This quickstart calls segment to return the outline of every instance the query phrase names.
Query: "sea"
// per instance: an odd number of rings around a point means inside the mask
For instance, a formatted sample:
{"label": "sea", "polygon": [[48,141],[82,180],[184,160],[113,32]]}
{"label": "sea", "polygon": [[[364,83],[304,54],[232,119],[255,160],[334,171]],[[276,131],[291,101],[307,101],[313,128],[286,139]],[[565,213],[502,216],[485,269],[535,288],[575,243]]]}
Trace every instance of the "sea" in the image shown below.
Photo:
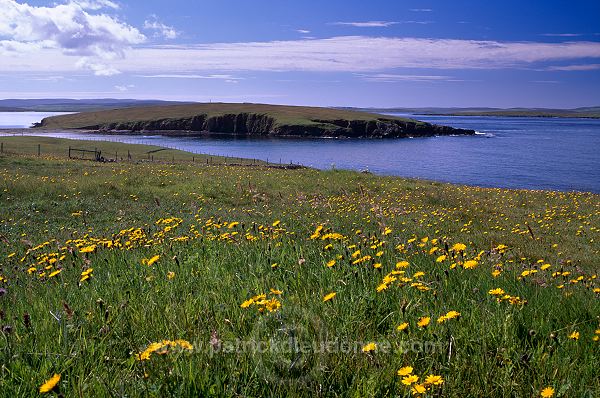
{"label": "sea", "polygon": [[[445,136],[421,138],[387,139],[318,139],[219,137],[181,137],[86,134],[59,131],[43,135],[65,138],[115,141],[156,145],[199,153],[266,160],[274,163],[299,164],[320,169],[345,169],[369,172],[376,174],[408,177],[484,187],[600,192],[600,119],[511,117],[434,116],[395,114],[437,124],[476,130],[476,136]],[[21,112],[2,112],[0,116],[0,129],[23,128],[57,113]],[[2,130],[0,134],[11,134],[10,130]],[[25,134],[40,134],[28,130]]]}

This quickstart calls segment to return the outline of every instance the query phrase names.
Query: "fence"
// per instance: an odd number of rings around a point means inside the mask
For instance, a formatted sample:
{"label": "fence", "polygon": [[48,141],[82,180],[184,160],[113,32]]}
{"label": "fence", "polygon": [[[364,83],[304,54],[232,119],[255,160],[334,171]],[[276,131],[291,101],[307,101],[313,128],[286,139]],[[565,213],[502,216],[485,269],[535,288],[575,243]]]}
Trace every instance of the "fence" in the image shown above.
{"label": "fence", "polygon": [[167,152],[172,149],[182,151],[184,149],[164,148],[138,153],[133,153],[128,149],[125,157],[125,151],[122,152],[123,157],[119,157],[119,151],[102,151],[96,147],[92,149],[82,148],[77,148],[70,146],[66,147],[58,144],[47,144],[47,145],[28,143],[11,144],[8,142],[0,141],[0,154],[10,154],[34,156],[43,156],[62,157],[66,155],[69,159],[108,162],[151,162],[174,163],[191,163],[211,165],[224,165],[265,166],[287,168],[299,168],[304,166],[290,162],[284,164],[280,158],[278,163],[267,160],[252,159],[214,154],[203,154],[193,155],[188,153],[182,154],[172,154],[161,156],[161,152]]}

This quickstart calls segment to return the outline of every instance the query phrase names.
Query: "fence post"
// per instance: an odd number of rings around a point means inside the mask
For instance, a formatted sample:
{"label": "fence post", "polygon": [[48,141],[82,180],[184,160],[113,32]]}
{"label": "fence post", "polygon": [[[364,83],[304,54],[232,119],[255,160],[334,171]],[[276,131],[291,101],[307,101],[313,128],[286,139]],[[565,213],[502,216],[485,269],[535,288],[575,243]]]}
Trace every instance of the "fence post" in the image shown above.
{"label": "fence post", "polygon": [[38,157],[40,157],[41,153],[41,144],[38,144]]}
{"label": "fence post", "polygon": [[115,151],[115,161],[118,161],[118,153],[119,152]]}
{"label": "fence post", "polygon": [[70,160],[71,158],[71,146],[69,146],[68,151],[68,156]]}
{"label": "fence post", "polygon": [[0,143],[0,153],[3,153],[3,143]]}
{"label": "fence post", "polygon": [[128,160],[131,160],[130,150],[128,150]]}

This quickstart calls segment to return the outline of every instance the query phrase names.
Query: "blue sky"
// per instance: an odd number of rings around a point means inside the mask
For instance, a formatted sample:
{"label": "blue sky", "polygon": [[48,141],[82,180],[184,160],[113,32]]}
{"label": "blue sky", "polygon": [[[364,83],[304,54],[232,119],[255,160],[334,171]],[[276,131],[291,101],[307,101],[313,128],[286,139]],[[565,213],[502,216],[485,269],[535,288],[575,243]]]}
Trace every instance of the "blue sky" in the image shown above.
{"label": "blue sky", "polygon": [[177,100],[280,103],[285,104],[364,107],[483,106],[572,107],[600,105],[600,1],[499,1],[285,1],[281,0],[161,1],[74,0],[64,1],[26,1],[0,0],[0,98],[146,98]]}

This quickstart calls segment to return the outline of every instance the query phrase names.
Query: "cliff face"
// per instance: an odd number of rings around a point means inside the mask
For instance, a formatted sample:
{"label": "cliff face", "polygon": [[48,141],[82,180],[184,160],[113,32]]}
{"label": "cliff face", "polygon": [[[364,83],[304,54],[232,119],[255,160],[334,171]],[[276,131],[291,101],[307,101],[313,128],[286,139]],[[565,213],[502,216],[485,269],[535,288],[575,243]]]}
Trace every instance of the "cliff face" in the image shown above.
{"label": "cliff face", "polygon": [[[276,119],[268,115],[252,113],[238,113],[208,117],[205,113],[187,118],[164,119],[145,121],[119,122],[87,126],[83,128],[108,132],[146,133],[175,134],[214,133],[236,135],[265,136],[327,137],[378,138],[397,138],[413,136],[454,135],[474,135],[474,130],[455,129],[450,127],[383,118],[368,120],[312,120],[313,124],[277,124]],[[44,127],[44,119],[38,127]]]}

